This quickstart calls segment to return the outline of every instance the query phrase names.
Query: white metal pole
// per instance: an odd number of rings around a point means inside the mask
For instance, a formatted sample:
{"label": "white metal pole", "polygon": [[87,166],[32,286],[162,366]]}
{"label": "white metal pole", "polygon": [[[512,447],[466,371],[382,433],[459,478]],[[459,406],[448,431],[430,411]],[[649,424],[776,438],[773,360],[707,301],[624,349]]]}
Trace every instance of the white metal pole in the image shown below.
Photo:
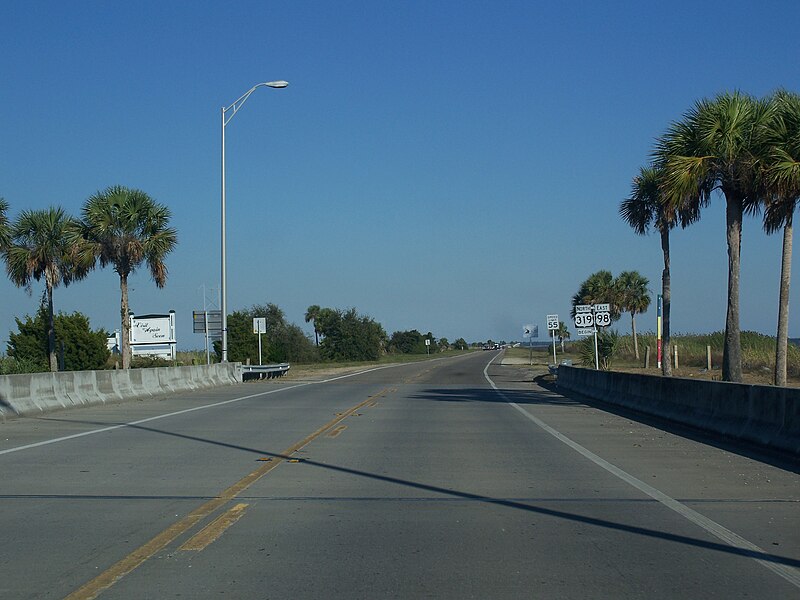
{"label": "white metal pole", "polygon": [[553,345],[553,349],[554,365],[558,364],[557,363],[556,350],[556,341],[555,337],[556,331],[552,329]]}
{"label": "white metal pole", "polygon": [[259,326],[258,340],[259,354],[259,366],[263,365],[262,360],[262,334]]}
{"label": "white metal pole", "polygon": [[221,360],[224,364],[228,359],[227,332],[227,296],[226,273],[226,182],[225,159],[225,108],[223,107],[221,111],[221,225],[221,332],[222,336],[221,341]]}
{"label": "white metal pole", "polygon": [[597,332],[597,328],[595,325],[594,330],[594,336],[595,354],[596,370],[599,370],[599,358],[598,347]]}

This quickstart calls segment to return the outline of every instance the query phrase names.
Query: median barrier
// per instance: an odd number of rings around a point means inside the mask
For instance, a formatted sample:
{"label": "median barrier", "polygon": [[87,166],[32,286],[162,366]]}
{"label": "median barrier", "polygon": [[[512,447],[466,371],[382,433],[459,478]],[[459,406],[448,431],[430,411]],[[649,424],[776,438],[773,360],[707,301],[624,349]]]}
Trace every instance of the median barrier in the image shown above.
{"label": "median barrier", "polygon": [[24,416],[37,414],[58,409],[149,397],[210,387],[242,383],[242,372],[240,363],[219,364],[120,370],[84,371],[6,375],[0,376],[0,418],[18,415]]}
{"label": "median barrier", "polygon": [[594,370],[559,365],[557,386],[606,402],[718,434],[791,453],[800,456],[800,389],[659,376]]}

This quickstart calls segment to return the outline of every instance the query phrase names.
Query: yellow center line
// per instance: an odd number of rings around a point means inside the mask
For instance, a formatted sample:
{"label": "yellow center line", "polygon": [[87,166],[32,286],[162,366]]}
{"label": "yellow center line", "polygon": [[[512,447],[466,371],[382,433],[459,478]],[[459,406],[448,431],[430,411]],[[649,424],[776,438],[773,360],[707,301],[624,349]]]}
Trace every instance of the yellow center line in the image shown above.
{"label": "yellow center line", "polygon": [[192,527],[225,504],[235,498],[286,459],[318,437],[331,429],[369,403],[387,393],[384,389],[337,416],[311,434],[288,448],[274,458],[224,490],[216,497],[208,501],[177,522],[171,525],[149,541],[67,596],[64,600],[91,600],[123,578]]}
{"label": "yellow center line", "polygon": [[179,550],[186,551],[192,550],[197,551],[201,551],[221,536],[226,530],[243,516],[245,510],[248,505],[243,503],[239,503],[221,515],[179,547]]}
{"label": "yellow center line", "polygon": [[345,425],[341,425],[330,431],[327,435],[327,437],[332,438],[334,438],[341,434],[346,428],[346,426]]}

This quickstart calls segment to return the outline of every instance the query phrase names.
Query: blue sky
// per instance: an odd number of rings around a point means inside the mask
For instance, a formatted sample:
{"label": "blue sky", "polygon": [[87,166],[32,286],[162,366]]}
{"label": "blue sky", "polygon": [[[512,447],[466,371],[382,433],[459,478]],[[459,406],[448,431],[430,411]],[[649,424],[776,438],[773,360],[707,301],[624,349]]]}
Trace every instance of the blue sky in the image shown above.
{"label": "blue sky", "polygon": [[[800,4],[795,1],[545,2],[161,2],[18,2],[0,22],[0,193],[11,205],[12,218],[22,209],[60,205],[77,216],[86,197],[115,183],[141,189],[171,208],[180,246],[167,260],[170,274],[166,289],[158,290],[143,270],[132,279],[131,306],[137,314],[177,310],[179,348],[201,348],[202,337],[191,333],[191,310],[203,308],[202,286],[219,288],[220,111],[257,82],[284,79],[291,83],[285,90],[258,89],[227,127],[228,301],[230,310],[274,301],[299,325],[309,304],[357,309],[381,322],[388,332],[413,328],[455,340],[518,339],[526,322],[545,328],[545,314],[568,316],[571,297],[582,280],[598,269],[641,271],[659,291],[662,262],[658,238],[636,236],[617,216],[618,206],[659,135],[698,99],[736,88],[761,97],[780,87],[798,89]],[[723,202],[716,198],[699,224],[673,234],[673,332],[708,332],[724,328],[727,264]],[[746,219],[742,245],[742,328],[775,334],[781,237],[766,237],[757,218]],[[55,293],[56,310],[85,312],[95,327],[119,328],[118,276],[108,268]],[[42,284],[30,296],[0,279],[0,348],[18,317],[35,312]],[[640,331],[656,328],[653,310],[637,319]],[[800,336],[800,318],[790,318],[790,336]]]}

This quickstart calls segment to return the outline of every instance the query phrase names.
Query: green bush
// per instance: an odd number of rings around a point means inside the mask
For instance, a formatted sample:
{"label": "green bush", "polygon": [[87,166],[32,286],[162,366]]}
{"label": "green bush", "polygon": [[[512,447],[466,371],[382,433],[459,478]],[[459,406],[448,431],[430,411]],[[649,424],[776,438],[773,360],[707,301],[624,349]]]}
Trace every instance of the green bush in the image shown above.
{"label": "green bush", "polygon": [[42,367],[41,363],[25,359],[19,359],[7,356],[0,356],[0,375],[43,372],[48,369]]}
{"label": "green bush", "polygon": [[[255,305],[251,308],[233,312],[227,317],[228,335],[228,361],[235,362],[258,364],[258,350],[259,336],[253,333],[253,318],[266,318],[266,333],[262,335],[262,363],[267,364],[287,362],[298,363],[313,363],[317,357],[317,350],[312,342],[296,324],[287,323],[283,312],[277,305],[270,303],[265,305]],[[217,362],[221,360],[221,343],[218,339],[214,344],[214,352]],[[204,355],[201,364],[205,363]]]}
{"label": "green bush", "polygon": [[[57,356],[60,364],[63,356],[63,370],[72,371],[98,369],[105,368],[109,353],[106,343],[107,333],[102,329],[92,330],[87,317],[79,312],[68,314],[59,312],[54,318]],[[16,319],[18,333],[10,333],[7,352],[8,356],[16,359],[19,368],[32,369],[43,372],[49,370],[47,334],[47,311],[43,306],[34,317],[26,316],[24,321]],[[34,372],[29,369],[23,372]]]}
{"label": "green bush", "polygon": [[368,316],[357,314],[355,307],[347,310],[322,308],[316,323],[318,330],[323,337],[318,350],[322,359],[336,361],[376,361],[383,355],[388,339],[385,331],[381,325]]}
{"label": "green bush", "polygon": [[[617,331],[613,330],[601,330],[597,336],[598,363],[600,369],[607,371],[612,368],[614,359],[619,343],[620,337]],[[589,336],[576,343],[579,358],[582,364],[588,366],[595,366],[595,355],[594,336]]]}

